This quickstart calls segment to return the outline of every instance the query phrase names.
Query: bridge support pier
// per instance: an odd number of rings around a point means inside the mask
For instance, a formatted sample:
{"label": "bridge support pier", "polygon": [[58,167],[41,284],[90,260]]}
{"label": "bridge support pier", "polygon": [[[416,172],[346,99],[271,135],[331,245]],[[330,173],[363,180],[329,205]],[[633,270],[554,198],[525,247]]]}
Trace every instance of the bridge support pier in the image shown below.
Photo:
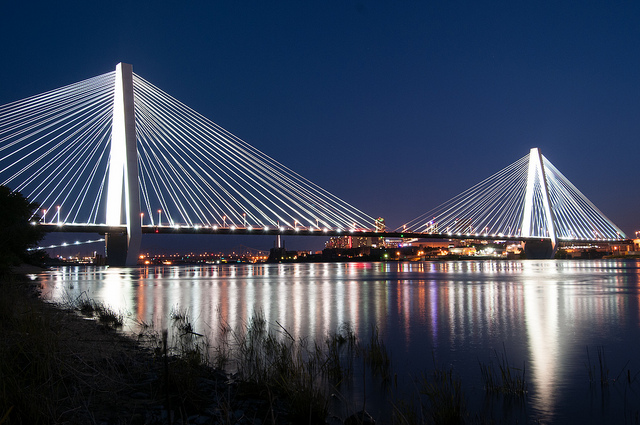
{"label": "bridge support pier", "polygon": [[105,245],[106,265],[114,267],[122,267],[127,266],[127,257],[129,246],[129,239],[125,231],[120,233],[105,233]]}
{"label": "bridge support pier", "polygon": [[548,239],[544,239],[537,241],[529,241],[525,242],[524,251],[527,259],[553,259],[555,255],[557,247],[557,244],[553,243],[553,241]]}

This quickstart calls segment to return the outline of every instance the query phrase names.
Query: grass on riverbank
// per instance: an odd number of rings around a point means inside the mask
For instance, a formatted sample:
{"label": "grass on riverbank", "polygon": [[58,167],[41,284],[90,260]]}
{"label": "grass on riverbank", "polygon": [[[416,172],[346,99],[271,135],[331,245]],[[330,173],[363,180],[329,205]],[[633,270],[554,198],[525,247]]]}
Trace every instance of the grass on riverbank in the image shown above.
{"label": "grass on riverbank", "polygon": [[103,303],[99,303],[85,297],[78,300],[73,304],[75,309],[79,310],[84,315],[88,317],[96,316],[100,322],[114,328],[121,328],[124,323],[124,314],[121,312],[117,312]]}
{"label": "grass on riverbank", "polygon": [[31,284],[24,278],[13,276],[3,276],[0,280],[0,330],[2,337],[0,352],[0,414],[4,424],[44,424],[65,422],[74,423],[92,423],[99,417],[110,417],[109,409],[120,412],[127,412],[132,419],[136,412],[127,396],[131,390],[145,387],[149,382],[146,375],[151,369],[146,357],[130,340],[114,333],[111,329],[90,323],[41,301]]}
{"label": "grass on riverbank", "polygon": [[497,393],[515,397],[525,397],[527,393],[527,386],[525,377],[526,373],[526,366],[523,362],[522,368],[517,368],[509,365],[506,349],[503,344],[503,353],[494,352],[497,363],[495,366],[492,360],[488,363],[479,362],[484,389],[489,393]]}

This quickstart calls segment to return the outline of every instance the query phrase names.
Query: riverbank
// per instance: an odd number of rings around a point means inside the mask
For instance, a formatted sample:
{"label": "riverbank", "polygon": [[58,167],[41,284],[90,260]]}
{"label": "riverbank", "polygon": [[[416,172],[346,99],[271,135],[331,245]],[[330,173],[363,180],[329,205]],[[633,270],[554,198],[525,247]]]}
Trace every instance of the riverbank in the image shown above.
{"label": "riverbank", "polygon": [[206,424],[213,423],[230,424],[295,423],[291,411],[290,401],[276,390],[232,380],[228,375],[193,358],[167,355],[167,349],[145,347],[97,320],[84,318],[72,311],[67,311],[39,299],[37,283],[16,275],[1,277],[0,304],[0,330],[3,338],[0,350],[0,424],[46,424],[55,423],[78,424]]}

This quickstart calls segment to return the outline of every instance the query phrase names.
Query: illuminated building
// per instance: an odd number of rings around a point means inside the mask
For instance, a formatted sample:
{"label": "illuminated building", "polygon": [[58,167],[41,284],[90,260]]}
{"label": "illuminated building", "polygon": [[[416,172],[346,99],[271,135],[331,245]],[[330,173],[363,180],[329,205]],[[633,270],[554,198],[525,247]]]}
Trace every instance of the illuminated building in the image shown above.
{"label": "illuminated building", "polygon": [[325,244],[325,249],[348,249],[366,247],[372,247],[372,239],[375,238],[367,237],[356,236],[346,235],[348,236],[333,237],[328,240]]}

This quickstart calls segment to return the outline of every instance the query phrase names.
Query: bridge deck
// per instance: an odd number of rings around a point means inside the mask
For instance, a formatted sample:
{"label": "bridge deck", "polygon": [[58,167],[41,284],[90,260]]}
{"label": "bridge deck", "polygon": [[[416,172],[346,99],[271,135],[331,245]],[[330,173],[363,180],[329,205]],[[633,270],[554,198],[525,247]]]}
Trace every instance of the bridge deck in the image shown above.
{"label": "bridge deck", "polygon": [[[260,227],[241,227],[237,226],[227,227],[191,226],[157,226],[143,225],[142,234],[174,234],[178,235],[191,234],[234,235],[274,236],[278,235],[285,236],[306,236],[339,237],[344,236],[386,238],[423,239],[467,239],[493,241],[499,240],[504,241],[538,241],[550,238],[528,237],[509,235],[476,234],[456,233],[430,233],[406,231],[402,232],[382,232],[371,229],[356,229],[352,231],[348,231],[333,229],[313,229],[298,227],[298,229],[272,226]],[[37,226],[41,227],[47,232],[68,232],[104,234],[109,233],[126,233],[126,226],[89,225],[69,224],[48,224],[36,223]],[[624,242],[628,239],[560,239],[559,242],[579,242],[583,243]]]}

